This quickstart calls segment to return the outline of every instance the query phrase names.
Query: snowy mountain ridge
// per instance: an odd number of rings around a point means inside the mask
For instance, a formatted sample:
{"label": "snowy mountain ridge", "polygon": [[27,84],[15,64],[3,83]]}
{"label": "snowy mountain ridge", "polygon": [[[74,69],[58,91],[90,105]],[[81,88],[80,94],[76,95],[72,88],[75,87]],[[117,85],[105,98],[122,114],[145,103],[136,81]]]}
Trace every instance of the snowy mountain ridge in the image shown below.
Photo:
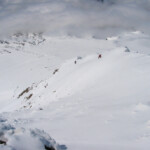
{"label": "snowy mountain ridge", "polygon": [[42,37],[42,33],[16,33],[9,37],[4,39],[5,40],[0,40],[0,45],[1,49],[0,54],[9,53],[13,52],[15,49],[15,51],[19,51],[24,49],[24,46],[31,45],[36,45],[40,44],[46,40]]}
{"label": "snowy mountain ridge", "polygon": [[150,150],[150,145],[150,77],[150,0],[0,0],[0,104],[0,150]]}
{"label": "snowy mountain ridge", "polygon": [[[150,57],[149,44],[150,36],[138,31],[121,34],[115,37],[106,37],[108,39],[67,37],[52,37],[44,35],[42,37],[30,35],[29,39],[22,36],[14,37],[14,40],[4,40],[10,43],[9,46],[12,46],[17,41],[21,42],[26,40],[24,47],[18,50],[14,50],[9,47],[6,49],[13,53],[5,53],[1,55],[0,64],[0,103],[1,101],[0,110],[0,129],[6,128],[0,136],[0,141],[8,144],[0,144],[0,149],[21,150],[16,139],[22,141],[29,138],[32,142],[27,141],[36,148],[45,150],[45,141],[50,141],[46,133],[50,134],[59,144],[57,145],[65,144],[66,146],[56,146],[55,150],[62,150],[67,148],[70,150],[88,150],[111,149],[119,150],[123,148],[126,150],[141,150],[149,148],[150,130],[149,116],[150,110],[150,103],[149,99],[150,95],[149,89],[150,85],[150,72],[149,68],[150,64]],[[24,150],[30,150],[29,145],[24,145]],[[51,141],[47,146],[53,145],[56,142]],[[32,131],[36,131],[37,136],[33,136]],[[42,43],[38,44],[39,41],[43,41]],[[2,43],[1,46],[8,44]],[[99,58],[100,53],[102,57]]]}

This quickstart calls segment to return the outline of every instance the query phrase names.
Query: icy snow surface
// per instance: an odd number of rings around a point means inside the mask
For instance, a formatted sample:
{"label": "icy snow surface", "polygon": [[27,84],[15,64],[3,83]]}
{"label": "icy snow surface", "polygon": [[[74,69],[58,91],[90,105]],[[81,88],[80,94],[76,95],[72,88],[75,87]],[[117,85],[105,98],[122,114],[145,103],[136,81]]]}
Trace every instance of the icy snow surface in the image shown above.
{"label": "icy snow surface", "polygon": [[[20,140],[28,143],[23,146],[25,150],[44,148],[39,137],[42,137],[51,143],[49,135],[53,137],[59,144],[63,144],[67,146],[68,150],[146,150],[150,149],[150,67],[150,36],[138,31],[136,32],[122,34],[116,37],[109,37],[105,39],[62,37],[55,37],[43,36],[39,34],[19,35],[11,37],[8,39],[3,39],[0,45],[0,125],[8,127],[11,132],[0,128],[0,139],[4,135],[8,135],[8,150],[12,146],[16,145],[15,150],[23,150],[17,142]],[[32,131],[37,131],[37,138],[32,137]],[[6,145],[1,144],[0,149],[5,149]],[[102,58],[97,59],[99,54],[102,54]],[[60,149],[66,148],[63,145]],[[16,138],[20,139],[17,141]]]}

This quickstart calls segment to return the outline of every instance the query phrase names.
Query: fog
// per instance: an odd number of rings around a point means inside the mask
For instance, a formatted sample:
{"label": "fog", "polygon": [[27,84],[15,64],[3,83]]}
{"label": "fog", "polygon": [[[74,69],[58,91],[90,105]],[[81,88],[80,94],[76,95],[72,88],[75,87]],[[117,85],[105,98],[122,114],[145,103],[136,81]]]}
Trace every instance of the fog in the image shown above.
{"label": "fog", "polygon": [[102,3],[101,1],[93,0],[0,0],[0,36],[9,35],[18,32],[44,32],[53,36],[56,35],[66,35],[82,37],[87,36],[91,36],[99,38],[118,34],[125,31],[134,31],[139,30],[146,33],[150,34],[150,0],[106,0]]}

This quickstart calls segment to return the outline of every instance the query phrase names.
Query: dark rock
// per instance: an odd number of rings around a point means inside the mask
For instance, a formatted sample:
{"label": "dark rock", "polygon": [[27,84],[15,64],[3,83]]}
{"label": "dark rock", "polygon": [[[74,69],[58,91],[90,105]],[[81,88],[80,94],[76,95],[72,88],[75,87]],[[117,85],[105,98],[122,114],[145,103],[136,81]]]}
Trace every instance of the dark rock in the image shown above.
{"label": "dark rock", "polygon": [[49,147],[45,145],[45,150],[55,150],[55,148],[53,147]]}
{"label": "dark rock", "polygon": [[18,98],[19,98],[26,93],[27,93],[32,89],[29,87],[27,88],[19,94]]}
{"label": "dark rock", "polygon": [[57,74],[55,73],[59,71],[59,69],[55,69],[53,73],[53,74]]}
{"label": "dark rock", "polygon": [[33,96],[33,95],[34,94],[31,94],[25,98],[28,100]]}
{"label": "dark rock", "polygon": [[6,145],[6,141],[0,140],[0,144]]}
{"label": "dark rock", "polygon": [[130,52],[130,50],[127,46],[125,48],[125,52]]}

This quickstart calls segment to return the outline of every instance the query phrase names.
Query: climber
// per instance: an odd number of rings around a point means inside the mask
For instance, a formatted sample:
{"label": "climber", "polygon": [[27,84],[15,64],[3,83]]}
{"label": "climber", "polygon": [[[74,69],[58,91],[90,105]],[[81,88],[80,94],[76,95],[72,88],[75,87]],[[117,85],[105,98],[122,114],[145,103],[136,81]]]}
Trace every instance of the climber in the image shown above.
{"label": "climber", "polygon": [[99,60],[102,56],[100,53],[98,56],[98,58]]}

